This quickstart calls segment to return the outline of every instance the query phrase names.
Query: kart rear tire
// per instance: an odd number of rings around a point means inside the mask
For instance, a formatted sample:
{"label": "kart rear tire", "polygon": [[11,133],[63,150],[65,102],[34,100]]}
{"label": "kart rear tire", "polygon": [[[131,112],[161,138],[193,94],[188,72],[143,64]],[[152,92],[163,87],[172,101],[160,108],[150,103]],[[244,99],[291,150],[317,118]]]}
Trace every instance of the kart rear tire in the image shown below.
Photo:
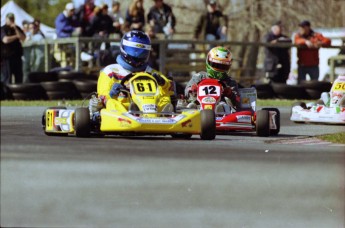
{"label": "kart rear tire", "polygon": [[66,110],[67,108],[62,106],[59,106],[55,107],[49,107],[43,112],[42,119],[42,127],[45,135],[50,136],[60,136],[60,137],[64,136],[68,136],[68,133],[55,133],[47,132],[45,131],[46,125],[46,110],[49,109],[61,109]]}
{"label": "kart rear tire", "polygon": [[263,137],[267,137],[270,135],[269,118],[269,111],[267,110],[258,110],[256,113],[256,131],[258,136]]}
{"label": "kart rear tire", "polygon": [[75,111],[74,115],[75,131],[75,135],[78,137],[89,137],[90,135],[90,116],[89,109],[87,108],[77,108]]}
{"label": "kart rear tire", "polygon": [[200,138],[203,140],[211,140],[215,139],[216,135],[216,127],[215,114],[213,110],[201,110],[200,116],[201,114],[201,129]]}
{"label": "kart rear tire", "polygon": [[278,114],[275,116],[275,120],[277,128],[278,129],[270,129],[270,135],[278,135],[280,131],[280,113],[279,109],[275,108],[263,108],[262,110],[274,111]]}
{"label": "kart rear tire", "polygon": [[192,136],[192,134],[171,134],[172,138],[179,139],[190,139]]}

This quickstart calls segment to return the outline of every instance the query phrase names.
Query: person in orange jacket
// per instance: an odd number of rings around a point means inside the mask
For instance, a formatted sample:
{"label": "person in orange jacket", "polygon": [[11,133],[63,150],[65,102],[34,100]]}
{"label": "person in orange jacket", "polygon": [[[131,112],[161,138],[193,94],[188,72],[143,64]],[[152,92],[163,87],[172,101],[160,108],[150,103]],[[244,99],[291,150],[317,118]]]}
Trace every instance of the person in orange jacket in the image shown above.
{"label": "person in orange jacket", "polygon": [[302,21],[299,25],[299,29],[298,33],[294,36],[294,43],[299,46],[297,50],[298,62],[297,61],[298,67],[298,83],[306,79],[306,75],[308,74],[312,80],[318,80],[319,76],[319,47],[326,47],[331,45],[331,40],[325,37],[320,33],[315,32],[311,28],[311,23],[308,21]]}

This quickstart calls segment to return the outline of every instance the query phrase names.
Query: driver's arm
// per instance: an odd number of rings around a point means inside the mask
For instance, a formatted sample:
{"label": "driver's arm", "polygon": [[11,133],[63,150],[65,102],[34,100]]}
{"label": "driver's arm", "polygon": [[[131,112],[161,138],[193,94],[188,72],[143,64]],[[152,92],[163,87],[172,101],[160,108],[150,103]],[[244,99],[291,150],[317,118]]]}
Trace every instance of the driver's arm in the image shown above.
{"label": "driver's arm", "polygon": [[101,72],[99,76],[97,86],[97,90],[98,96],[101,96],[107,99],[109,99],[111,98],[109,93],[114,83],[119,83],[119,82],[116,78],[112,77],[109,77],[105,72]]}

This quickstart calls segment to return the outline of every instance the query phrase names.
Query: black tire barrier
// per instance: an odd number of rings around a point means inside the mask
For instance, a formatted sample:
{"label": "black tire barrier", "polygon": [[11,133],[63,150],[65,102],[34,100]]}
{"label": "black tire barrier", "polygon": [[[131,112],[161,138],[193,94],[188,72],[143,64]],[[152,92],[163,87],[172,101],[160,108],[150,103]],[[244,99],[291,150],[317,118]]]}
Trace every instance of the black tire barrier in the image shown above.
{"label": "black tire barrier", "polygon": [[31,72],[28,74],[28,78],[31,83],[38,83],[42,82],[57,81],[58,79],[58,74],[55,72]]}
{"label": "black tire barrier", "polygon": [[329,92],[332,86],[333,85],[329,82],[319,81],[311,80],[313,81],[302,81],[301,86],[303,86],[305,89],[309,89],[316,90],[323,92]]}
{"label": "black tire barrier", "polygon": [[74,80],[73,82],[75,86],[80,93],[87,93],[96,92],[97,90],[97,81],[87,80]]}
{"label": "black tire barrier", "polygon": [[306,89],[306,93],[308,94],[308,98],[311,99],[316,100],[314,99],[319,99],[321,97],[321,93],[324,91],[320,90],[310,89]]}
{"label": "black tire barrier", "polygon": [[46,90],[47,95],[50,100],[61,99],[80,99],[81,97],[80,93],[78,91],[73,82],[69,81],[62,82],[58,81],[56,82],[43,82],[41,83],[42,87]]}
{"label": "black tire barrier", "polygon": [[46,93],[41,84],[37,83],[27,83],[23,84],[11,84],[7,85],[9,99],[22,100],[45,100],[48,98]]}
{"label": "black tire barrier", "polygon": [[299,85],[288,85],[284,83],[272,83],[272,87],[274,92],[277,96],[278,98],[285,99],[309,99],[309,97],[304,87]]}
{"label": "black tire barrier", "polygon": [[175,82],[175,86],[176,94],[179,95],[184,95],[185,86],[184,86],[179,82]]}
{"label": "black tire barrier", "polygon": [[273,90],[271,85],[269,84],[260,84],[255,86],[257,91],[257,97],[260,99],[268,99],[275,98],[276,96]]}
{"label": "black tire barrier", "polygon": [[75,72],[63,71],[58,73],[58,77],[59,81],[66,81],[81,80],[85,80],[87,76],[88,75],[82,72]]}

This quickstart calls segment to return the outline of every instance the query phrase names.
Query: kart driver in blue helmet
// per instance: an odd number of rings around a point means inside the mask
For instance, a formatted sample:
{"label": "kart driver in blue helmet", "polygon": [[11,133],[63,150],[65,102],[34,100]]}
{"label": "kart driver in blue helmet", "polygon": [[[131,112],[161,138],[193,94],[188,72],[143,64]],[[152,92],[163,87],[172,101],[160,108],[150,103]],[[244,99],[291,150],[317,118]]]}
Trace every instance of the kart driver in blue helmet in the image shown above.
{"label": "kart driver in blue helmet", "polygon": [[91,114],[93,114],[91,110],[97,111],[103,107],[104,104],[107,109],[115,110],[119,100],[124,107],[129,109],[129,101],[126,95],[120,91],[125,88],[120,83],[122,79],[130,73],[141,72],[145,72],[153,75],[157,81],[158,85],[160,88],[160,100],[158,104],[158,112],[173,112],[174,108],[171,102],[171,96],[174,95],[174,87],[173,82],[159,72],[151,68],[148,64],[151,48],[151,42],[149,37],[144,32],[136,30],[133,30],[123,35],[120,46],[120,53],[116,59],[116,63],[107,66],[100,71],[97,87],[98,98],[96,100],[92,99],[90,100]]}

